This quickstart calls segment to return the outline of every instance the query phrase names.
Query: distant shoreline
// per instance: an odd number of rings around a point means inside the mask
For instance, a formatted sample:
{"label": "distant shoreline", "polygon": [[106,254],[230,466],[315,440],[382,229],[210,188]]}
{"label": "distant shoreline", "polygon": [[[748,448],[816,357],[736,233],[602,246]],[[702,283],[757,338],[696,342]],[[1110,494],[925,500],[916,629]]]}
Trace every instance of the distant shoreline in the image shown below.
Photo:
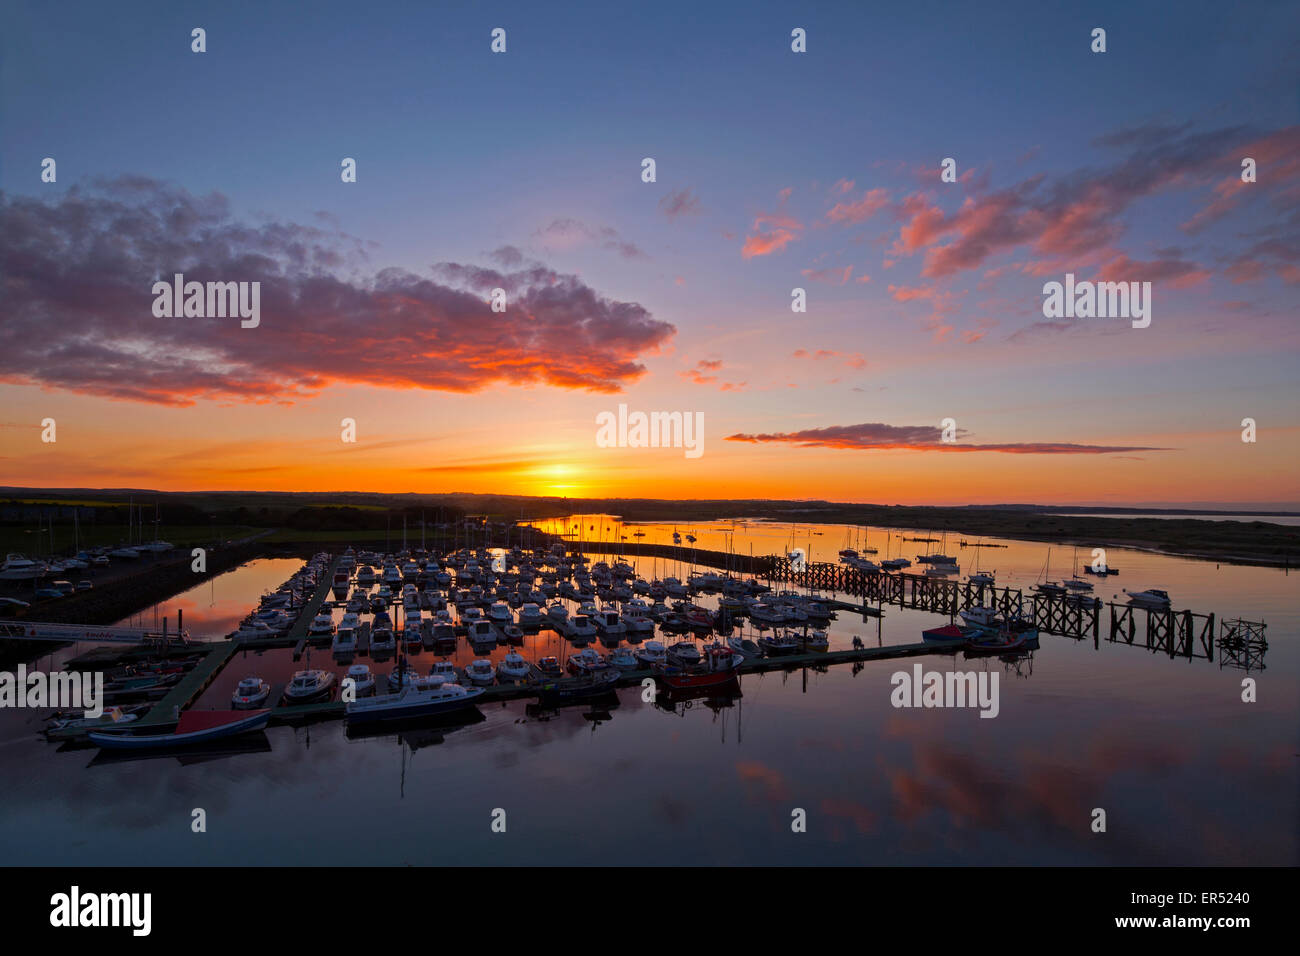
{"label": "distant shoreline", "polygon": [[[776,523],[864,525],[1091,547],[1126,547],[1203,560],[1283,568],[1300,562],[1300,527],[1238,518],[1299,516],[1299,512],[1218,511],[1013,504],[985,506],[909,506],[759,499],[706,499],[684,500],[616,498],[591,499],[460,493],[428,495],[343,492],[329,493],[254,492],[166,492],[127,490],[0,488],[0,500],[29,498],[78,500],[122,504],[131,496],[137,503],[190,504],[218,517],[235,509],[266,512],[242,515],[240,523],[260,528],[283,527],[286,514],[300,508],[369,509],[377,519],[387,510],[418,514],[426,508],[431,522],[442,508],[447,517],[453,509],[497,521],[542,520],[575,514],[600,512],[619,515],[627,522],[689,522],[739,518],[762,519]],[[327,543],[332,525],[325,525],[310,540]],[[354,538],[364,529],[353,524],[338,540]],[[292,536],[283,532],[274,536],[281,541]],[[381,533],[385,524],[378,520],[374,528]],[[1169,517],[1140,517],[1158,513]]]}

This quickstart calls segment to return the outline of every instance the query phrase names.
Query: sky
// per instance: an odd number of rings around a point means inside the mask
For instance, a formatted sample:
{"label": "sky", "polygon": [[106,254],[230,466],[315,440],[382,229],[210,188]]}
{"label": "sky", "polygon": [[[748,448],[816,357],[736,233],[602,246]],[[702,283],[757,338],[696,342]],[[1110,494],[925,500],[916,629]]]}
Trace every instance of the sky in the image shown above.
{"label": "sky", "polygon": [[[0,486],[502,493],[575,496],[810,498],[904,504],[1038,503],[1293,506],[1300,502],[1297,292],[1300,284],[1300,8],[1293,3],[708,4],[258,3],[4,4],[0,45]],[[153,282],[179,273],[194,282],[260,282],[260,320],[154,315]],[[1076,280],[1150,283],[1150,321],[1044,316],[1044,283]],[[602,447],[595,422],[623,404],[631,412],[678,412],[703,421],[698,457],[681,448]],[[206,52],[191,51],[193,28],[206,30]],[[356,160],[356,182],[341,181],[343,158]],[[490,49],[496,27],[506,30],[505,53]],[[1242,159],[1255,160],[1255,182],[1242,182]],[[491,311],[492,290],[505,291],[505,312]]]}

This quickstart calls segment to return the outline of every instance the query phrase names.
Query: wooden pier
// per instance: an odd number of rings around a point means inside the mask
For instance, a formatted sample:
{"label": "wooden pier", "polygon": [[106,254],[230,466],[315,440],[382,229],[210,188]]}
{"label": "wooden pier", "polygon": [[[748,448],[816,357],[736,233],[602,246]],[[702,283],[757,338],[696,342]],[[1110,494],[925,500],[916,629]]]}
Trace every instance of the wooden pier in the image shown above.
{"label": "wooden pier", "polygon": [[[1146,608],[1136,605],[1105,602],[1098,598],[1067,593],[1059,595],[1025,594],[1021,589],[905,572],[868,572],[845,565],[816,562],[796,571],[788,558],[779,555],[766,558],[771,570],[765,575],[770,584],[787,582],[797,587],[861,597],[862,607],[835,600],[833,606],[869,616],[871,604],[922,610],[954,618],[962,611],[978,606],[993,606],[1001,616],[1024,616],[1043,633],[1081,640],[1091,637],[1097,646],[1100,642],[1102,608],[1110,608],[1110,625],[1105,641],[1138,646],[1173,657],[1214,659],[1215,615],[1182,610]],[[1141,628],[1136,621],[1140,611],[1143,617]]]}

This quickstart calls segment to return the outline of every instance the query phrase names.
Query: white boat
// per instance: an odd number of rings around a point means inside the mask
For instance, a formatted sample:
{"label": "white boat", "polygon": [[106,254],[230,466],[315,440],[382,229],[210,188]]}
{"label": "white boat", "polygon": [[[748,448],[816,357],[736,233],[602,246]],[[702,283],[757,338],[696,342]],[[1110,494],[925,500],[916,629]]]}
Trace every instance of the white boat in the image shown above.
{"label": "white boat", "polygon": [[124,725],[138,720],[139,715],[135,713],[124,713],[118,706],[102,712],[98,717],[93,717],[83,712],[83,716],[79,718],[60,719],[54,721],[48,726],[47,731],[69,731],[90,730],[105,727],[114,727]]}
{"label": "white boat", "polygon": [[472,661],[465,669],[465,677],[476,685],[491,685],[495,680],[495,671],[491,661],[485,658],[480,658]]}
{"label": "white boat", "polygon": [[664,644],[656,640],[650,640],[645,642],[633,652],[637,660],[646,665],[664,664],[666,660],[666,650]]}
{"label": "white boat", "polygon": [[331,695],[336,678],[333,673],[319,669],[297,671],[283,691],[283,700],[290,704],[301,704],[325,698]]}
{"label": "white boat", "polygon": [[518,652],[511,650],[497,667],[497,676],[503,681],[517,681],[524,680],[531,676],[531,669],[528,663]]}
{"label": "white boat", "polygon": [[357,584],[364,588],[368,589],[374,585],[376,578],[376,574],[374,568],[369,565],[363,565],[357,572],[356,578]]}
{"label": "white boat", "polygon": [[1149,589],[1142,591],[1130,592],[1126,590],[1124,592],[1129,598],[1130,603],[1141,607],[1161,609],[1166,609],[1170,607],[1172,601],[1166,591],[1158,589]]}
{"label": "white boat", "polygon": [[31,560],[20,554],[10,553],[0,567],[0,580],[32,580],[44,576],[47,572],[47,566],[43,563]]}
{"label": "white boat", "polygon": [[348,668],[346,677],[352,681],[353,694],[357,697],[361,697],[374,693],[376,686],[376,679],[373,673],[366,664],[355,664]]}
{"label": "white boat", "polygon": [[666,656],[670,662],[683,666],[698,664],[702,659],[699,649],[694,642],[680,642],[667,647]]}
{"label": "white boat", "polygon": [[138,559],[140,556],[139,551],[130,547],[122,547],[109,551],[110,556],[129,560]]}
{"label": "white boat", "polygon": [[436,686],[426,688],[414,687],[404,687],[397,693],[350,702],[346,705],[345,713],[348,724],[356,724],[400,720],[409,720],[452,712],[471,706],[476,698],[484,692],[478,688],[467,688],[453,683],[442,683]]}
{"label": "white boat", "polygon": [[315,616],[308,629],[308,635],[319,635],[334,634],[335,627],[330,611],[323,610]]}
{"label": "white boat", "polygon": [[610,652],[605,659],[605,664],[623,670],[637,670],[641,665],[631,650],[626,647],[621,647]]}
{"label": "white boat", "polygon": [[547,606],[546,613],[549,620],[558,625],[562,625],[566,623],[569,615],[566,606],[558,600]]}
{"label": "white boat", "polygon": [[966,610],[961,611],[960,615],[967,624],[985,627],[993,627],[997,617],[997,608],[985,606],[974,606]]}
{"label": "white boat", "polygon": [[441,677],[444,682],[453,683],[459,683],[459,674],[453,662],[448,660],[435,662],[430,672],[431,676],[436,676]]}
{"label": "white boat", "polygon": [[520,607],[518,617],[518,622],[521,627],[537,626],[541,623],[543,615],[538,604],[531,602],[527,602]]}
{"label": "white boat", "polygon": [[232,705],[235,710],[256,709],[262,706],[268,698],[271,691],[271,685],[257,676],[251,676],[240,680],[232,696]]}
{"label": "white boat", "polygon": [[567,662],[567,670],[576,675],[590,672],[605,667],[605,661],[595,649],[588,647],[580,652],[570,656]]}
{"label": "white boat", "polygon": [[1091,592],[1094,588],[1093,584],[1085,580],[1076,577],[1063,581],[1064,587],[1072,591],[1079,592]]}
{"label": "white boat", "polygon": [[627,632],[627,628],[620,616],[619,612],[607,608],[599,612],[595,618],[595,622],[599,635],[606,640],[621,639]]}
{"label": "white boat", "polygon": [[468,642],[476,646],[495,645],[497,641],[497,629],[488,621],[484,619],[472,620],[467,629]]}
{"label": "white boat", "polygon": [[354,653],[357,649],[357,632],[360,626],[359,616],[353,612],[346,612],[338,626],[332,641],[332,651],[337,654]]}
{"label": "white boat", "polygon": [[565,630],[565,635],[574,641],[589,640],[597,636],[598,631],[594,623],[586,615],[578,614],[572,617],[567,624]]}
{"label": "white boat", "polygon": [[372,655],[395,651],[397,644],[395,635],[391,627],[382,626],[372,629],[369,649]]}

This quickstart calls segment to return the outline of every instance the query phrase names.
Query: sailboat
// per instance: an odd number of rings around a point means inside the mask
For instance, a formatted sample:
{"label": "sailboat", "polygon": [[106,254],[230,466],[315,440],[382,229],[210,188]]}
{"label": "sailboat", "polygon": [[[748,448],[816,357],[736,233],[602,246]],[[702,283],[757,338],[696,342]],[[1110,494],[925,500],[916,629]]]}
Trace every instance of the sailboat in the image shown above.
{"label": "sailboat", "polygon": [[1073,577],[1063,583],[1066,589],[1077,592],[1089,592],[1093,590],[1093,584],[1085,580],[1078,578],[1077,563],[1077,547],[1074,552],[1073,561],[1074,567],[1072,571]]}
{"label": "sailboat", "polygon": [[996,571],[981,572],[979,569],[979,551],[980,545],[978,542],[975,547],[975,561],[976,571],[970,575],[968,579],[970,583],[982,585],[994,585]]}
{"label": "sailboat", "polygon": [[1043,571],[1040,576],[1040,582],[1036,584],[1034,589],[1040,594],[1047,597],[1056,597],[1064,594],[1066,589],[1058,583],[1047,580],[1050,570],[1050,560],[1051,548],[1049,547],[1045,564]]}

